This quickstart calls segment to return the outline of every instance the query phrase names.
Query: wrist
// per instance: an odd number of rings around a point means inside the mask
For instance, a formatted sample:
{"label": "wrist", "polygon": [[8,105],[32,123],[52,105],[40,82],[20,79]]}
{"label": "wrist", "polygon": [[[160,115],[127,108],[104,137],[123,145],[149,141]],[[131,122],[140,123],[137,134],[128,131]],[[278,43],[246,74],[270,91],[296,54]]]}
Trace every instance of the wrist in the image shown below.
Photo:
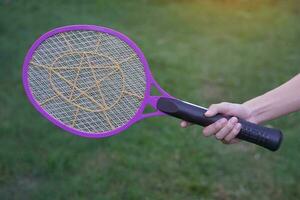
{"label": "wrist", "polygon": [[255,108],[252,104],[251,106],[251,102],[246,102],[241,105],[245,108],[245,109],[247,113],[247,118],[246,120],[253,123],[258,124],[262,123],[263,122],[259,120],[258,113],[257,113]]}

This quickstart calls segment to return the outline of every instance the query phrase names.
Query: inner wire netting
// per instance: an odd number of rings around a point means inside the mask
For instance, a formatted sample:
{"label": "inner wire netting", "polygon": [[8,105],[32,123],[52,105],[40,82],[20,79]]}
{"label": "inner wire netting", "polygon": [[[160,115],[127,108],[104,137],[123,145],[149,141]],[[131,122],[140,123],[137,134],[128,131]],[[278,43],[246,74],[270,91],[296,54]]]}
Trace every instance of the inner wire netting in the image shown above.
{"label": "inner wire netting", "polygon": [[146,80],[143,65],[135,52],[128,44],[116,37],[109,34],[95,31],[81,30],[76,31],[70,31],[56,34],[43,41],[35,51],[29,65],[29,85],[32,93],[35,99],[43,109],[53,117],[66,125],[84,132],[95,133],[100,133],[113,130],[126,124],[135,114],[139,108],[144,97],[146,85]]}

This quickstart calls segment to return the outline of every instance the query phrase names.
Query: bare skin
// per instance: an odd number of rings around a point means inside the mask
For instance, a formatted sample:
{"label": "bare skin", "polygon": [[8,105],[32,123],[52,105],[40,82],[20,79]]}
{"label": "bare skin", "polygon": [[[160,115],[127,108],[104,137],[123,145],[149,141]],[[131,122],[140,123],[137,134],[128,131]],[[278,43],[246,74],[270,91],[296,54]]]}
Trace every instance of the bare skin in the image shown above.
{"label": "bare skin", "polygon": [[[254,98],[242,104],[238,104],[230,103],[225,102],[217,104],[213,104],[210,106],[205,114],[208,118],[219,113],[231,116],[235,116],[228,120],[224,118],[208,126],[203,129],[203,135],[208,137],[214,135],[216,139],[221,141],[226,144],[232,144],[238,142],[239,140],[235,138],[241,129],[241,125],[238,121],[236,117],[238,117],[254,123],[258,124],[283,116],[296,111],[300,111],[300,73],[293,78],[287,82],[280,86],[260,96]],[[188,122],[182,121],[180,125],[184,128],[188,127],[190,125]]]}

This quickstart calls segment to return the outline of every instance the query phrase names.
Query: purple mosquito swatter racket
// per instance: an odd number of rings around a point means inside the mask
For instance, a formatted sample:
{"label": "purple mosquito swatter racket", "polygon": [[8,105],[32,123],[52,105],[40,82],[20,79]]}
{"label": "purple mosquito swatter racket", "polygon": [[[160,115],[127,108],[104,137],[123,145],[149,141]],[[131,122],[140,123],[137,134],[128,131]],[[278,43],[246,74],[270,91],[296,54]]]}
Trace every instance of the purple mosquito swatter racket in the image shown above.
{"label": "purple mosquito swatter racket", "polygon": [[[32,46],[26,56],[23,66],[23,84],[27,95],[31,103],[43,116],[56,125],[67,131],[80,136],[95,138],[103,138],[117,134],[125,130],[135,123],[145,118],[163,115],[170,115],[194,123],[205,126],[215,122],[219,119],[226,116],[219,115],[209,118],[204,116],[205,108],[176,99],[163,90],[157,83],[151,73],[147,62],[142,52],[134,42],[123,34],[108,28],[91,25],[74,25],[57,28],[42,35]],[[243,140],[256,144],[274,151],[279,148],[282,138],[281,131],[253,124],[244,120],[238,119],[242,126],[241,130],[237,137]],[[150,96],[151,86],[157,88],[162,96]],[[147,105],[152,106],[156,111],[152,113],[143,113]]]}

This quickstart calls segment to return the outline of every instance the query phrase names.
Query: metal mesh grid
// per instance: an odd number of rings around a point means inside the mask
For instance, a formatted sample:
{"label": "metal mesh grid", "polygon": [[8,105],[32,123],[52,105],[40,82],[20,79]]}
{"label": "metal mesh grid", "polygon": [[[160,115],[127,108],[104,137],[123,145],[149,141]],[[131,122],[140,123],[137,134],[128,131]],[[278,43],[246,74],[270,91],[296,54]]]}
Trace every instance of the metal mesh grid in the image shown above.
{"label": "metal mesh grid", "polygon": [[123,41],[116,37],[108,34],[94,31],[81,30],[79,31],[72,31],[56,34],[41,43],[39,47],[35,50],[29,65],[29,83],[33,96],[43,109],[48,112],[51,116],[65,124],[81,131],[92,133],[100,133],[106,131],[111,131],[125,124],[132,118],[139,108],[144,96],[146,85],[146,80],[143,65],[133,49]]}

